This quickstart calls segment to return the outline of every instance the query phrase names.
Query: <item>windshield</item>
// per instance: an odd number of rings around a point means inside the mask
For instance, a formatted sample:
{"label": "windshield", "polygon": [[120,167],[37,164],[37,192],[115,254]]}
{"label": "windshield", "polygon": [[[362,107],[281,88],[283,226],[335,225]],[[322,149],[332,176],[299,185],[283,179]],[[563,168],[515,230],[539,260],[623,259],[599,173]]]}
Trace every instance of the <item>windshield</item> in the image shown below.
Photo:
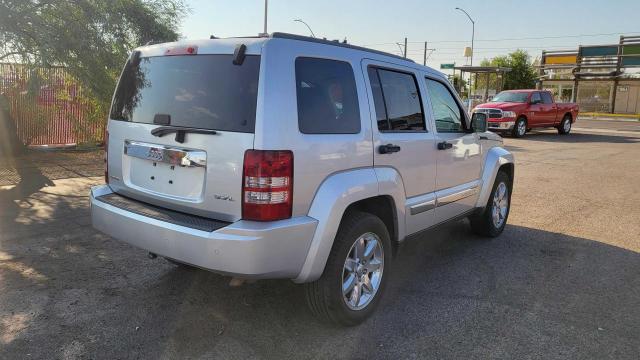
{"label": "windshield", "polygon": [[142,58],[138,66],[126,65],[117,88],[111,111],[111,119],[152,124],[156,115],[161,115],[166,119],[168,114],[172,126],[252,133],[254,130],[260,60],[260,56],[247,56],[242,65],[233,65],[233,55],[194,55],[189,56],[166,56]]}
{"label": "windshield", "polygon": [[528,94],[529,93],[523,92],[501,92],[492,99],[491,102],[506,102],[523,103],[527,102]]}

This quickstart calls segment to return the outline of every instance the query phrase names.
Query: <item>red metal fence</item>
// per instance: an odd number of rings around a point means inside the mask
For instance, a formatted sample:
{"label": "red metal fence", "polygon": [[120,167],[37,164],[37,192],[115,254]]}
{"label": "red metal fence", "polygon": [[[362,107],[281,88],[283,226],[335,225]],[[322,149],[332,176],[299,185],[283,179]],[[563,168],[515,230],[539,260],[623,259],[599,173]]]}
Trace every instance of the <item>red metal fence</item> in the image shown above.
{"label": "red metal fence", "polygon": [[25,145],[66,145],[99,143],[103,140],[104,122],[89,118],[88,114],[93,111],[87,101],[83,101],[83,93],[81,88],[62,67],[32,68],[18,64],[0,64],[0,95],[4,95],[9,101],[11,117],[15,123],[18,137]]}

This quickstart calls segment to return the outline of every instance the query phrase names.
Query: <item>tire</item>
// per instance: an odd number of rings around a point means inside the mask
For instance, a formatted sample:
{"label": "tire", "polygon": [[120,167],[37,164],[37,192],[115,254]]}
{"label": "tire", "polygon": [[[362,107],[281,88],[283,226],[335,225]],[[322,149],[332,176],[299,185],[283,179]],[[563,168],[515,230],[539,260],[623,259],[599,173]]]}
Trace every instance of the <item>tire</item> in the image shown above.
{"label": "tire", "polygon": [[560,124],[557,128],[559,134],[562,135],[567,135],[570,133],[572,124],[571,121],[572,119],[570,115],[566,115],[563,119]]}
{"label": "tire", "polygon": [[[499,171],[496,177],[487,205],[482,213],[469,217],[472,229],[476,234],[487,237],[497,237],[502,233],[506,225],[508,217],[510,211],[512,183],[508,175],[504,171]],[[497,212],[498,219],[494,222],[494,213],[497,205],[500,210],[500,205],[505,205],[506,209]],[[500,200],[500,195],[495,195],[503,190],[507,192],[502,195],[502,199],[507,201]],[[498,200],[497,204],[494,200]]]}
{"label": "tire", "polygon": [[521,117],[516,120],[514,127],[512,131],[512,136],[516,138],[521,138],[526,134],[527,128],[527,122],[525,118]]}
{"label": "tire", "polygon": [[[344,326],[353,326],[361,323],[373,313],[380,301],[391,272],[392,250],[389,232],[381,219],[369,213],[357,212],[350,212],[343,218],[330,253],[322,276],[314,282],[305,284],[306,299],[312,313],[321,320]],[[373,249],[368,263],[359,266],[357,251],[367,250],[369,243]],[[352,290],[343,293],[343,286],[348,282],[353,284]],[[350,271],[348,265],[355,265],[357,271]],[[377,270],[373,271],[369,268],[374,263]],[[356,243],[361,243],[363,247],[356,247]]]}

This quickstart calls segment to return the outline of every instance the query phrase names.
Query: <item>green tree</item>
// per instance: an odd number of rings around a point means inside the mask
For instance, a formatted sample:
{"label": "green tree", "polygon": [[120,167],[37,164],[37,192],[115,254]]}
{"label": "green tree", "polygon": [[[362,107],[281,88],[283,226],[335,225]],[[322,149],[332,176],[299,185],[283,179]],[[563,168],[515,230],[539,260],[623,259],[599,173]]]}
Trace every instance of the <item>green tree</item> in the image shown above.
{"label": "green tree", "polygon": [[[519,49],[505,56],[499,56],[495,57],[490,60],[485,59],[481,62],[481,66],[490,66],[508,67],[512,70],[504,75],[503,90],[518,89],[527,89],[534,88],[537,75],[530,57],[526,51]],[[479,75],[477,83],[473,88],[484,88],[486,81],[483,75]],[[494,88],[498,85],[495,76],[492,76],[489,84],[490,88]]]}
{"label": "green tree", "polygon": [[459,95],[463,97],[468,95],[467,81],[458,74],[453,75],[452,83],[453,85],[456,90],[461,94]]}
{"label": "green tree", "polygon": [[176,41],[179,36],[177,31],[181,20],[188,10],[182,0],[0,0],[0,61],[18,62],[35,66],[61,65],[66,67],[67,71],[88,93],[87,100],[92,110],[92,117],[102,120],[106,114],[119,73],[131,50],[150,41]]}

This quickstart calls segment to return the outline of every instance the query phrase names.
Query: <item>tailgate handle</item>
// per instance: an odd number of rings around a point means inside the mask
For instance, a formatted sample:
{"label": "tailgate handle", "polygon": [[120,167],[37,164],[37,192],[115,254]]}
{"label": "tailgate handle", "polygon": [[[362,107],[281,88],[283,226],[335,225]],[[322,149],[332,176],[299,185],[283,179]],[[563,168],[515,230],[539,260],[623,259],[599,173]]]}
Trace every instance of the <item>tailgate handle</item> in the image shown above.
{"label": "tailgate handle", "polygon": [[213,135],[217,134],[217,131],[213,130],[203,129],[199,129],[179,128],[168,126],[163,126],[151,130],[151,134],[157,137],[162,137],[170,133],[176,133],[175,137],[175,141],[179,143],[185,143],[185,137],[186,133],[206,134]]}
{"label": "tailgate handle", "polygon": [[207,162],[206,152],[197,150],[175,149],[160,145],[141,143],[133,141],[125,140],[124,154],[134,157],[155,162],[161,162],[184,167],[199,167],[206,168]]}

